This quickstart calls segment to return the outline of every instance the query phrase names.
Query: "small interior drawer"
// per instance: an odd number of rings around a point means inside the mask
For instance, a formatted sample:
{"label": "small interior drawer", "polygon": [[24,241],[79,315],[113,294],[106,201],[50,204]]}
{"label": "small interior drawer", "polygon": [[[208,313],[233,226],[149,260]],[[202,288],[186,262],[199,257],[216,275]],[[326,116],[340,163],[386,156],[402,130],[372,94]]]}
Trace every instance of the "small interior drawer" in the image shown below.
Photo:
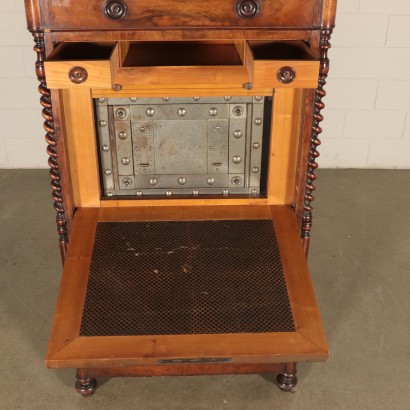
{"label": "small interior drawer", "polygon": [[63,89],[83,87],[88,88],[112,88],[113,79],[119,67],[119,60],[118,45],[115,43],[68,43],[60,43],[48,58],[45,63],[45,69],[47,80],[47,86],[51,89]]}
{"label": "small interior drawer", "polygon": [[247,71],[243,63],[243,42],[205,41],[181,41],[151,42],[142,41],[131,43],[121,47],[121,68],[118,73],[117,82],[125,87],[150,88],[178,88],[239,87],[248,81]]}
{"label": "small interior drawer", "polygon": [[306,44],[301,41],[168,41],[161,42],[150,41],[102,43],[60,43],[45,62],[45,68],[48,87],[52,89],[62,89],[83,87],[97,89],[111,89],[114,84],[119,84],[122,89],[197,89],[236,88],[241,89],[246,83],[251,83],[254,89],[291,88],[316,88],[319,68],[319,62],[314,58]]}
{"label": "small interior drawer", "polygon": [[314,58],[306,44],[302,41],[288,41],[284,42],[262,41],[248,41],[245,45],[245,63],[250,80],[254,87],[287,88],[316,88],[318,80],[319,62]]}

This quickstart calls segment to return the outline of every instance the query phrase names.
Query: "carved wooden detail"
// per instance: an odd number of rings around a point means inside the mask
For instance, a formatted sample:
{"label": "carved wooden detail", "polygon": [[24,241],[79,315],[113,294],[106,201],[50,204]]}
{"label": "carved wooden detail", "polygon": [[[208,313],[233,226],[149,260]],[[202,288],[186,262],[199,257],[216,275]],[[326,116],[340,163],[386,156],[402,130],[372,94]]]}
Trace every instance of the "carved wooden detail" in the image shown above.
{"label": "carved wooden detail", "polygon": [[46,132],[45,139],[48,145],[47,150],[49,157],[48,164],[50,168],[50,173],[52,190],[52,195],[54,202],[54,208],[57,214],[56,217],[57,231],[59,236],[60,250],[63,262],[65,258],[68,240],[67,233],[67,225],[63,198],[62,193],[60,170],[58,160],[58,153],[56,135],[52,107],[50,90],[47,88],[44,67],[45,54],[44,31],[32,31],[35,43],[34,50],[38,56],[35,64],[37,77],[40,84],[38,88],[41,95],[40,102],[43,108],[42,113],[44,120],[44,128]]}
{"label": "carved wooden detail", "polygon": [[328,51],[331,47],[330,40],[332,32],[332,28],[326,28],[321,30],[320,45],[320,68],[318,86],[315,92],[314,111],[308,163],[306,185],[303,207],[302,228],[302,236],[305,253],[308,254],[310,239],[310,233],[312,225],[312,203],[314,200],[313,192],[316,188],[314,183],[317,178],[316,171],[318,167],[316,160],[320,155],[317,148],[321,143],[319,136],[322,131],[320,124],[323,120],[323,116],[320,111],[326,106],[322,100],[326,93],[324,89],[329,69]]}

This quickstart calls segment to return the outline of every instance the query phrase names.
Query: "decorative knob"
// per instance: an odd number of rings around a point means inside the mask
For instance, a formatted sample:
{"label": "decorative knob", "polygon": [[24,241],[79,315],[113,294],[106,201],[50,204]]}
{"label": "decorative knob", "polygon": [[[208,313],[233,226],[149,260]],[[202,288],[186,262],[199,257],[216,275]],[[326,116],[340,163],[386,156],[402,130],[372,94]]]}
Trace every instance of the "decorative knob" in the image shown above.
{"label": "decorative knob", "polygon": [[105,15],[110,18],[114,20],[118,20],[123,18],[126,16],[127,12],[127,6],[123,1],[119,0],[114,0],[112,1],[108,1],[105,7]]}
{"label": "decorative knob", "polygon": [[82,67],[77,67],[70,68],[69,74],[69,78],[73,83],[77,84],[81,84],[85,82],[88,78],[88,73],[86,69]]}
{"label": "decorative knob", "polygon": [[256,16],[259,12],[259,2],[256,0],[239,0],[237,3],[237,12],[240,17],[246,19],[250,19]]}
{"label": "decorative knob", "polygon": [[285,67],[280,68],[277,73],[277,77],[280,82],[284,84],[288,84],[294,81],[296,77],[296,72],[294,68],[287,66],[283,66]]}

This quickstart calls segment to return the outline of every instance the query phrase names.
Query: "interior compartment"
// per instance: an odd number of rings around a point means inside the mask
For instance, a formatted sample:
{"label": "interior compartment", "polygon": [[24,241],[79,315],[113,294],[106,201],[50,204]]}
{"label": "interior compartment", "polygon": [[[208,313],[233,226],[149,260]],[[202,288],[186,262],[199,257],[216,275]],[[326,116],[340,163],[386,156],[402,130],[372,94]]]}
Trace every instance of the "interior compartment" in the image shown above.
{"label": "interior compartment", "polygon": [[[143,41],[139,42],[120,42],[123,52],[122,67],[127,68],[137,67],[172,66],[238,66],[243,65],[242,54],[243,42],[203,41]],[[246,41],[255,60],[315,60],[307,44],[302,41]],[[91,42],[64,42],[59,44],[49,57],[47,61],[67,61],[72,60],[81,61],[106,60],[110,58],[116,43],[112,42],[97,43]]]}
{"label": "interior compartment", "polygon": [[222,66],[227,65],[229,66],[242,65],[242,60],[237,48],[234,43],[186,42],[139,42],[131,43],[122,65],[124,68],[131,67],[176,66]]}
{"label": "interior compartment", "polygon": [[309,60],[314,60],[314,58],[305,42],[301,41],[283,41],[279,42],[265,41],[249,41],[248,44],[255,60],[290,60],[294,61]]}
{"label": "interior compartment", "polygon": [[116,44],[115,42],[107,43],[78,42],[64,42],[59,44],[52,54],[48,57],[47,61],[71,61],[69,60],[82,61],[108,60],[111,56]]}

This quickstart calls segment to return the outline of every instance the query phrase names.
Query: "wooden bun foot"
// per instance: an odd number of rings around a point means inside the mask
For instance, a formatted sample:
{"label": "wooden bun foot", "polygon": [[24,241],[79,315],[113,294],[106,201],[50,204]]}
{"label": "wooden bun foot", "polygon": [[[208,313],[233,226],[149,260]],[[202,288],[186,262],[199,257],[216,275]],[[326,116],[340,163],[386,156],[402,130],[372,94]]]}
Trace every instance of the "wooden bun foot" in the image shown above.
{"label": "wooden bun foot", "polygon": [[280,373],[282,374],[278,374],[276,379],[276,383],[280,390],[287,392],[291,391],[296,385],[298,380],[296,374],[297,373]]}
{"label": "wooden bun foot", "polygon": [[86,376],[80,372],[77,372],[77,379],[75,384],[75,388],[77,392],[81,394],[84,397],[88,397],[92,395],[96,390],[97,384],[96,379],[92,378],[90,378]]}

